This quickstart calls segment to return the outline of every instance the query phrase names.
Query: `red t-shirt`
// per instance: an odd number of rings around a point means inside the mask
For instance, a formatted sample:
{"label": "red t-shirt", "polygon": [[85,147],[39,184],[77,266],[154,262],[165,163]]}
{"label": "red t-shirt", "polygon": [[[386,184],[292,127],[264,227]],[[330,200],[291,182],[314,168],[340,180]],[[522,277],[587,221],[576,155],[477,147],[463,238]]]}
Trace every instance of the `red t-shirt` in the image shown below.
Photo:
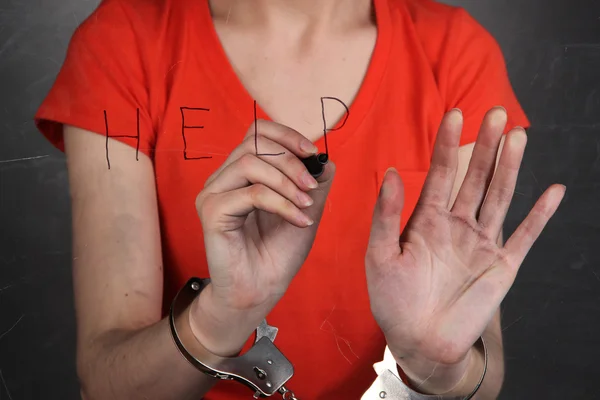
{"label": "red t-shirt", "polygon": [[[465,120],[461,144],[473,142],[486,110],[501,104],[508,110],[510,126],[529,125],[508,80],[502,53],[494,39],[464,10],[426,0],[375,0],[378,37],[368,72],[342,129],[327,133],[330,156],[337,166],[337,173],[311,254],[281,301],[267,318],[269,323],[280,328],[276,344],[295,365],[295,374],[288,386],[302,399],[358,399],[376,377],[371,365],[381,359],[385,343],[370,311],[363,263],[373,208],[385,169],[394,165],[404,180],[406,201],[402,219],[405,224],[415,205],[428,169],[432,147],[442,115],[451,108],[461,107]],[[253,100],[234,73],[215,32],[207,0],[106,0],[74,33],[63,68],[35,118],[40,131],[62,151],[62,124],[71,124],[106,136],[104,110],[107,117],[110,136],[135,136],[115,138],[152,157],[155,169],[161,225],[165,272],[165,304],[169,303],[176,290],[191,276],[208,276],[201,225],[193,203],[206,178],[221,165],[231,150],[238,146],[253,120]],[[243,399],[252,396],[248,389],[236,383],[222,382],[205,399]],[[269,118],[258,106],[258,118]],[[316,143],[323,151],[323,138]]]}

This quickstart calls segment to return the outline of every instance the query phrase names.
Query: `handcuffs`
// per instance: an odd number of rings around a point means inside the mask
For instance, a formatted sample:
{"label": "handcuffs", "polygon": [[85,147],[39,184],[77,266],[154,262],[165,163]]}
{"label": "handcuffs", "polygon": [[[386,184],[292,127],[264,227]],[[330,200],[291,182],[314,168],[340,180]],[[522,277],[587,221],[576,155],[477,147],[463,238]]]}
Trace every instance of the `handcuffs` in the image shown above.
{"label": "handcuffs", "polygon": [[228,358],[215,355],[203,347],[193,334],[189,323],[188,316],[185,312],[194,299],[209,283],[210,279],[191,278],[176,296],[172,304],[169,319],[172,335],[176,345],[183,356],[196,368],[206,374],[222,380],[234,380],[247,386],[255,392],[254,398],[269,397],[277,393],[281,394],[284,400],[298,400],[293,393],[284,386],[294,373],[293,366],[290,362],[273,343],[277,334],[278,329],[267,324],[265,319],[258,327],[254,344],[247,352],[240,356]]}
{"label": "handcuffs", "polygon": [[[257,328],[254,344],[248,351],[240,356],[228,358],[215,355],[202,346],[193,334],[186,311],[191,303],[210,282],[210,279],[191,278],[175,297],[170,310],[169,321],[173,339],[181,354],[198,370],[210,376],[223,380],[233,380],[245,385],[254,391],[254,399],[269,397],[277,393],[282,395],[283,400],[299,400],[285,385],[294,374],[293,365],[273,343],[278,332],[278,328],[268,325],[265,319]],[[388,368],[380,374],[371,390],[378,390],[380,397],[397,400],[467,400],[472,398],[480,387],[486,374],[488,357],[484,341],[482,337],[477,343],[482,348],[485,355],[484,371],[475,389],[466,397],[446,397],[435,395],[427,395],[416,392],[410,388],[394,373]],[[385,358],[389,358],[391,353],[387,349]]]}

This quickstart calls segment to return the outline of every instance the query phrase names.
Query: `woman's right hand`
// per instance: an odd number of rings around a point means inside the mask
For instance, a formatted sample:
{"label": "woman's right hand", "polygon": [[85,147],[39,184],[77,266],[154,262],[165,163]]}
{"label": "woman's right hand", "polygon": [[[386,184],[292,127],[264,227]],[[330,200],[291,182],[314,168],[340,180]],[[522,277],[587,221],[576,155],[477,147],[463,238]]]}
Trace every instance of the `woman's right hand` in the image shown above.
{"label": "woman's right hand", "polygon": [[206,348],[215,354],[226,356],[237,353],[251,334],[283,295],[291,281],[305,261],[312,246],[335,171],[335,165],[329,161],[324,172],[316,181],[309,173],[300,159],[316,153],[317,149],[311,142],[295,130],[273,122],[257,121],[258,147],[262,153],[279,155],[256,156],[254,125],[249,129],[243,141],[230,155],[223,164],[206,182],[196,201],[196,206],[203,228],[206,253],[211,282],[201,293],[191,307],[190,320],[195,336]]}

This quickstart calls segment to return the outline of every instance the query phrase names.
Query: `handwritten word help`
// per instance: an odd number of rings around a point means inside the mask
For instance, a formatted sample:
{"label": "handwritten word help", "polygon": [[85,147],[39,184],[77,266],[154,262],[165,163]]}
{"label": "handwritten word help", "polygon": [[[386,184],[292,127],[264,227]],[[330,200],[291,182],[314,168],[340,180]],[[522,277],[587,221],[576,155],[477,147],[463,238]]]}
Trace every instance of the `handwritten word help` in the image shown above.
{"label": "handwritten word help", "polygon": [[[344,102],[337,98],[333,97],[320,97],[323,123],[323,130],[325,146],[325,153],[329,158],[329,151],[327,141],[327,132],[341,129],[345,124],[349,116],[349,109]],[[186,125],[185,120],[186,112],[210,112],[210,109],[206,108],[180,107],[181,117],[182,151],[184,160],[188,161],[195,160],[199,160],[212,158],[212,156],[189,157],[187,153],[187,149],[186,130],[191,130],[204,129],[204,125]],[[331,129],[327,129],[327,124],[325,116],[325,100],[337,101],[344,107],[345,111],[344,118],[339,127]],[[136,121],[137,119],[136,135],[109,135],[109,128],[107,112],[108,111],[104,110],[105,131],[106,139],[106,157],[108,168],[110,170],[109,145],[109,138],[129,138],[136,139],[136,161],[139,161],[140,129],[140,111],[138,107],[136,111]],[[259,153],[258,144],[257,121],[257,104],[254,100],[254,127],[255,149],[256,156],[278,156],[284,154],[284,152],[274,154],[270,153]],[[188,136],[191,133],[187,132]]]}

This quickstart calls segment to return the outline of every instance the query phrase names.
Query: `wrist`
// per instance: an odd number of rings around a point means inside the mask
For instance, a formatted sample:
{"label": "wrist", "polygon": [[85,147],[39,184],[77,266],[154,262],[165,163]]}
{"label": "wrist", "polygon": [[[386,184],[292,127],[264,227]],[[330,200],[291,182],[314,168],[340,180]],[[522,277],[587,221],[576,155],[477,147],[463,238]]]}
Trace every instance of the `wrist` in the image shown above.
{"label": "wrist", "polygon": [[197,340],[211,353],[223,357],[234,357],[240,352],[248,339],[259,324],[262,318],[253,317],[252,313],[233,310],[215,301],[212,291],[212,287],[210,283],[194,300],[188,309],[190,327]]}
{"label": "wrist", "polygon": [[479,383],[485,368],[485,355],[482,349],[477,346],[473,346],[464,358],[458,362],[453,364],[445,364],[428,360],[418,359],[415,357],[406,358],[402,357],[397,357],[392,350],[398,367],[398,371],[405,382],[414,390],[422,394],[452,396],[467,396],[472,393]]}
{"label": "wrist", "polygon": [[481,381],[482,375],[486,369],[485,364],[485,352],[478,346],[470,349],[470,361],[462,379],[449,391],[443,395],[464,396],[471,394]]}

